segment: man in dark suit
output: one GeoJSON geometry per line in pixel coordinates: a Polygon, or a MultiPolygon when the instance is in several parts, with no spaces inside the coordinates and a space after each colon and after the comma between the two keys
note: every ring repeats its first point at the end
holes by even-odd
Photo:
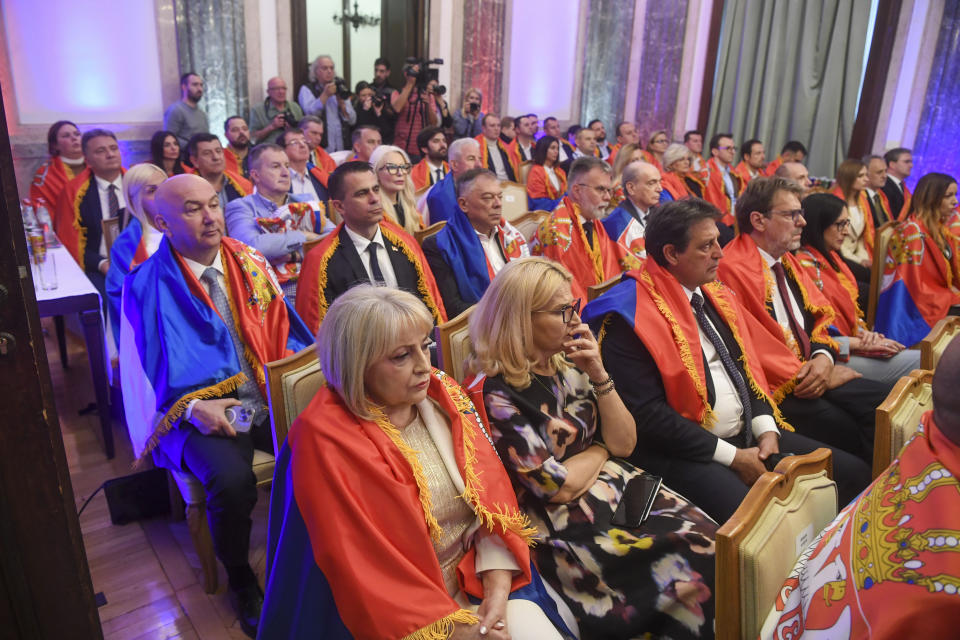
{"type": "Polygon", "coordinates": [[[892,215],[898,219],[905,204],[909,199],[911,195],[905,183],[905,179],[911,174],[913,161],[911,150],[904,148],[895,148],[885,152],[884,157],[887,167],[887,179],[882,189],[887,197],[892,215]]]}
{"type": "MultiPolygon", "coordinates": [[[[650,213],[646,229],[647,260],[640,270],[627,273],[622,282],[586,307],[583,318],[598,332],[604,330],[601,348],[604,364],[615,381],[621,397],[637,422],[638,444],[630,459],[639,466],[661,476],[672,489],[680,491],[720,523],[731,516],[754,482],[784,454],[803,454],[828,445],[790,431],[767,389],[757,345],[753,342],[749,318],[730,290],[715,281],[722,250],[718,242],[715,207],[699,199],[669,202],[650,213]]],[[[866,463],[847,453],[833,448],[835,475],[843,504],[869,483],[870,473],[866,463]]]]}
{"type": "Polygon", "coordinates": [[[360,283],[370,283],[408,291],[421,299],[438,323],[446,320],[443,303],[425,258],[415,239],[395,225],[384,219],[378,180],[369,164],[361,161],[349,161],[339,166],[330,176],[328,182],[329,205],[339,213],[343,222],[318,245],[307,253],[301,270],[296,305],[296,310],[312,332],[316,332],[330,303],[349,288],[360,283]]]}
{"type": "Polygon", "coordinates": [[[883,224],[896,219],[896,213],[891,211],[889,201],[883,189],[887,181],[887,172],[886,163],[883,157],[875,155],[868,155],[862,161],[867,166],[868,176],[867,197],[874,223],[875,228],[879,229],[883,224]]]}

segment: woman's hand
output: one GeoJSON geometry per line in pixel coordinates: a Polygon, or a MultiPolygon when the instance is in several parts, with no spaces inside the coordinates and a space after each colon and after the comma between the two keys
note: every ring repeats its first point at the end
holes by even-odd
{"type": "Polygon", "coordinates": [[[609,377],[603,365],[598,345],[588,325],[581,322],[578,326],[569,332],[569,339],[563,343],[563,349],[566,357],[589,376],[591,382],[596,384],[601,383],[609,377]]]}
{"type": "Polygon", "coordinates": [[[501,569],[484,571],[481,577],[484,588],[484,598],[477,612],[480,619],[479,624],[479,632],[481,637],[492,638],[510,638],[507,628],[506,608],[512,581],[512,572],[501,569]]]}

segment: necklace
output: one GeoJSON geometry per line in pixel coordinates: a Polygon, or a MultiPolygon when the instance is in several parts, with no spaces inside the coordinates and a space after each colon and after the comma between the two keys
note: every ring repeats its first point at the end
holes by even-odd
{"type": "MultiPolygon", "coordinates": [[[[537,382],[541,387],[549,393],[552,398],[557,399],[556,391],[547,386],[540,378],[540,374],[537,374],[531,370],[531,378],[537,382]]],[[[552,376],[543,376],[548,378],[555,383],[557,388],[559,389],[560,385],[555,372],[552,376]]]]}

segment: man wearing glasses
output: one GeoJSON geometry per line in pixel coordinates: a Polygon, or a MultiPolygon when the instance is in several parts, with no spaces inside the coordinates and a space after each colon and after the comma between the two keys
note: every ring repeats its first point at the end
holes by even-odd
{"type": "Polygon", "coordinates": [[[308,200],[326,202],[328,198],[325,184],[329,176],[322,170],[309,162],[310,154],[310,149],[304,133],[298,129],[292,129],[283,133],[278,139],[278,144],[284,149],[289,161],[290,185],[290,195],[305,195],[308,200]]]}
{"type": "Polygon", "coordinates": [[[734,227],[734,212],[737,199],[744,189],[740,179],[732,170],[736,148],[731,134],[720,133],[713,136],[710,141],[710,149],[711,157],[707,164],[709,175],[703,198],[718,208],[722,214],[721,223],[734,227]]]}
{"type": "Polygon", "coordinates": [[[611,195],[611,168],[606,162],[595,157],[578,158],[571,166],[568,179],[569,189],[557,208],[540,225],[531,244],[531,250],[534,255],[542,255],[561,263],[573,274],[572,291],[575,297],[587,298],[587,289],[638,265],[638,260],[625,248],[609,237],[601,221],[611,195]]]}
{"type": "Polygon", "coordinates": [[[738,236],[725,247],[719,270],[719,279],[736,292],[741,305],[758,321],[765,345],[760,354],[771,394],[778,403],[785,418],[801,434],[844,450],[872,463],[875,408],[886,398],[891,386],[863,378],[852,369],[835,363],[839,347],[828,331],[835,317],[834,310],[791,252],[799,249],[804,221],[799,198],[802,189],[791,181],[775,177],[753,179],[737,203],[738,236]]]}

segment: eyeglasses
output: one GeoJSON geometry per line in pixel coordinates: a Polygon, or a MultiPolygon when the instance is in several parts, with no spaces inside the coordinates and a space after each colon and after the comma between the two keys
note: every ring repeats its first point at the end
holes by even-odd
{"type": "Polygon", "coordinates": [[[780,215],[786,217],[790,217],[795,225],[803,216],[803,209],[794,209],[796,210],[782,211],[770,211],[769,214],[774,215],[772,214],[780,215]]]}
{"type": "Polygon", "coordinates": [[[669,141],[666,139],[657,139],[653,141],[653,144],[665,144],[669,141]]]}
{"type": "Polygon", "coordinates": [[[730,145],[732,146],[718,146],[718,150],[724,151],[729,150],[734,150],[735,146],[730,145]]]}
{"type": "Polygon", "coordinates": [[[409,163],[403,164],[387,163],[380,168],[392,175],[397,176],[410,173],[413,165],[409,163]]]}
{"type": "Polygon", "coordinates": [[[285,146],[298,146],[307,147],[308,145],[304,140],[297,139],[286,142],[285,146]]]}
{"type": "Polygon", "coordinates": [[[591,185],[584,183],[576,183],[575,187],[576,186],[584,186],[594,190],[601,195],[606,197],[610,197],[613,193],[613,189],[609,187],[601,186],[597,186],[591,185]]]}
{"type": "Polygon", "coordinates": [[[838,231],[843,232],[849,227],[850,222],[849,218],[844,220],[838,221],[830,225],[837,227],[838,231]]]}
{"type": "Polygon", "coordinates": [[[564,305],[558,309],[534,311],[537,313],[551,313],[560,314],[562,321],[566,324],[570,323],[574,315],[575,314],[579,315],[583,298],[578,298],[571,304],[564,305]]]}

